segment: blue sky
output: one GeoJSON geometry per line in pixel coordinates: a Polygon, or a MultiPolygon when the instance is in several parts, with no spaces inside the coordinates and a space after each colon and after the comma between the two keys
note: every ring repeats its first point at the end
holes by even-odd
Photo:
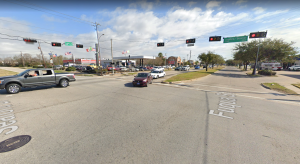
{"type": "Polygon", "coordinates": [[[111,58],[110,43],[110,39],[113,39],[113,56],[124,56],[121,51],[129,50],[131,55],[143,55],[156,56],[160,51],[168,56],[181,56],[183,59],[192,50],[192,59],[196,59],[196,55],[209,50],[221,55],[227,59],[231,59],[234,43],[208,42],[209,36],[220,35],[218,36],[227,37],[247,35],[251,32],[268,30],[267,38],[282,38],[288,42],[294,41],[296,48],[300,46],[297,42],[300,37],[300,32],[299,28],[300,24],[300,1],[270,1],[251,1],[243,0],[211,1],[207,0],[203,1],[135,1],[131,0],[127,1],[58,1],[56,0],[48,1],[18,0],[2,1],[0,3],[0,47],[0,58],[19,55],[20,51],[34,55],[40,53],[37,44],[32,45],[26,44],[22,41],[16,41],[26,37],[35,38],[42,42],[41,46],[45,55],[52,51],[60,55],[70,51],[74,54],[76,58],[94,58],[93,52],[86,52],[84,49],[90,46],[95,47],[96,39],[96,34],[95,29],[92,25],[92,22],[97,22],[102,25],[99,28],[99,34],[105,34],[100,38],[101,58],[111,58]],[[52,47],[49,42],[70,42],[83,44],[85,48],[81,49],[66,46],[58,47],[52,47]],[[196,38],[196,42],[194,47],[187,47],[185,43],[185,39],[196,38]],[[156,47],[156,42],[165,42],[165,47],[156,47]],[[10,40],[6,38],[16,39],[18,40],[10,40]]]}

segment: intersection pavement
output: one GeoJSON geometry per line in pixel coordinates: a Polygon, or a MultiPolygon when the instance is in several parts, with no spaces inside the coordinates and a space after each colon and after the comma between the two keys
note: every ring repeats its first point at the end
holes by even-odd
{"type": "MultiPolygon", "coordinates": [[[[0,90],[1,103],[6,102],[12,111],[16,121],[13,125],[19,128],[9,134],[7,129],[0,134],[0,142],[12,137],[20,135],[29,135],[33,138],[29,143],[17,149],[0,154],[0,163],[156,163],[293,163],[300,163],[299,140],[300,117],[298,96],[275,96],[278,92],[273,92],[252,83],[248,85],[246,79],[238,78],[240,73],[233,68],[227,67],[222,71],[195,81],[172,85],[163,84],[158,82],[146,87],[132,87],[131,82],[134,76],[110,77],[77,77],[77,81],[72,83],[66,88],[60,88],[55,86],[31,88],[27,88],[18,94],[12,95],[6,94],[5,90],[0,90]],[[291,101],[268,100],[274,97],[283,99],[291,101]],[[262,91],[266,94],[257,94],[262,91]],[[251,91],[255,93],[247,93],[251,91]]],[[[246,78],[252,82],[252,78],[246,78]]]]}

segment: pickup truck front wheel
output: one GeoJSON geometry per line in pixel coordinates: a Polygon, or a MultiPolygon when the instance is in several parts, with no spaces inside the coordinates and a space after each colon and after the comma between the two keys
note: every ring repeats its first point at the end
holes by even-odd
{"type": "Polygon", "coordinates": [[[21,89],[20,85],[19,85],[15,83],[11,83],[13,84],[8,84],[6,87],[6,89],[7,93],[14,94],[19,93],[21,89]]]}
{"type": "Polygon", "coordinates": [[[67,87],[69,84],[68,80],[64,79],[60,80],[59,86],[60,85],[62,87],[67,87]]]}

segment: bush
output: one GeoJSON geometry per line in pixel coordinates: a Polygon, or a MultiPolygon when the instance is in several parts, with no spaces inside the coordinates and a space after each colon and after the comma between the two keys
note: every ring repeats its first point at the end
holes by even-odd
{"type": "Polygon", "coordinates": [[[34,65],[33,68],[45,68],[42,66],[34,65]]]}
{"type": "Polygon", "coordinates": [[[274,72],[271,70],[260,70],[259,69],[258,74],[263,75],[276,75],[276,72],[274,72]]]}
{"type": "Polygon", "coordinates": [[[76,71],[76,68],[74,67],[69,67],[65,70],[68,71],[76,71]]]}

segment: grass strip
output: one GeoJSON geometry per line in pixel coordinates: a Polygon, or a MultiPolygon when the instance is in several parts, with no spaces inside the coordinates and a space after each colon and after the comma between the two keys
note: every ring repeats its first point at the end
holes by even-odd
{"type": "Polygon", "coordinates": [[[222,69],[223,67],[219,68],[213,69],[208,69],[208,71],[204,70],[206,69],[203,70],[192,72],[185,73],[179,74],[175,76],[168,78],[170,79],[164,80],[167,82],[173,82],[177,81],[190,80],[206,76],[210,74],[212,74],[217,71],[222,69]]]}
{"type": "Polygon", "coordinates": [[[74,76],[92,76],[94,75],[88,74],[77,74],[74,76]]]}
{"type": "Polygon", "coordinates": [[[5,76],[15,75],[18,74],[17,72],[9,71],[1,69],[0,70],[0,77],[5,76]]]}
{"type": "Polygon", "coordinates": [[[272,90],[274,90],[282,93],[289,94],[296,94],[297,96],[297,93],[285,87],[280,85],[277,83],[263,83],[261,84],[268,88],[272,90]]]}
{"type": "Polygon", "coordinates": [[[296,84],[291,84],[294,86],[300,89],[300,83],[296,84]]]}
{"type": "Polygon", "coordinates": [[[60,70],[54,70],[55,73],[64,73],[68,71],[60,70]]]}

